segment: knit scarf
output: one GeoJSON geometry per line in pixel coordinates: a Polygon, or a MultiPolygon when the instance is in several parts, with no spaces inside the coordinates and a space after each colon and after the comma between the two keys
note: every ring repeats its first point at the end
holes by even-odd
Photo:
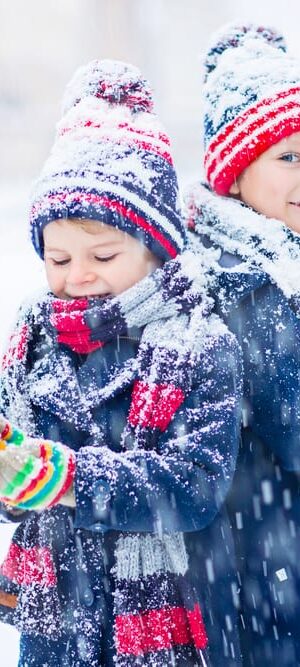
{"type": "MultiPolygon", "coordinates": [[[[213,193],[206,185],[198,184],[191,188],[186,198],[188,226],[203,237],[208,237],[215,247],[214,260],[212,250],[209,251],[209,262],[218,272],[217,262],[222,250],[238,257],[242,260],[242,264],[225,270],[233,273],[242,271],[247,273],[262,272],[266,274],[273,284],[277,285],[289,300],[299,299],[300,294],[299,277],[300,247],[300,235],[292,231],[283,223],[278,220],[266,217],[256,212],[238,200],[228,197],[222,197],[213,193]]],[[[205,254],[203,244],[200,251],[205,254]]],[[[208,261],[203,258],[204,263],[208,261]]]]}
{"type": "MultiPolygon", "coordinates": [[[[215,332],[217,318],[209,315],[212,303],[207,296],[208,274],[199,267],[199,259],[187,250],[180,258],[169,262],[118,297],[104,300],[94,298],[61,302],[48,293],[22,309],[2,365],[2,408],[10,420],[32,436],[36,435],[31,401],[38,397],[40,405],[50,400],[52,408],[63,419],[70,419],[77,428],[84,426],[100,448],[103,437],[101,425],[93,423],[92,410],[100,401],[110,399],[118,388],[133,386],[131,404],[121,442],[124,449],[153,448],[151,433],[155,429],[161,432],[166,430],[174,414],[192,389],[193,369],[209,335],[215,332]],[[142,331],[137,354],[115,370],[104,387],[94,386],[92,379],[84,397],[78,393],[68,347],[81,354],[89,353],[118,336],[133,334],[142,331]],[[28,373],[28,355],[38,347],[41,354],[28,373]]],[[[188,559],[183,534],[125,534],[121,534],[116,542],[114,567],[115,589],[114,627],[117,667],[181,665],[207,665],[206,647],[207,639],[199,604],[189,580],[188,559]]],[[[31,545],[29,558],[33,559],[34,549],[42,561],[46,559],[47,578],[44,574],[38,579],[44,587],[28,581],[28,569],[34,570],[33,562],[26,564],[26,548],[17,537],[1,569],[3,575],[15,585],[21,585],[23,598],[30,599],[31,614],[19,612],[19,626],[22,631],[38,632],[39,619],[34,612],[34,599],[39,610],[43,596],[51,634],[59,632],[59,601],[55,589],[50,546],[45,546],[45,526],[55,514],[56,508],[41,514],[38,519],[42,542],[31,545]],[[16,575],[16,556],[19,562],[17,571],[27,572],[27,580],[16,575]]],[[[114,472],[112,467],[110,477],[113,494],[114,472]]],[[[101,457],[101,465],[113,465],[101,457]]]]}

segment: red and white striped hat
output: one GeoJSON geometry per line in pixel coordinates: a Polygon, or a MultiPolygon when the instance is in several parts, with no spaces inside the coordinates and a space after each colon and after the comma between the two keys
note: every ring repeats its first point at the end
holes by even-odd
{"type": "Polygon", "coordinates": [[[231,24],[226,26],[215,34],[205,59],[205,79],[203,93],[204,149],[205,149],[204,162],[206,177],[212,189],[220,195],[228,194],[230,187],[244,170],[251,163],[272,145],[295,132],[300,131],[300,61],[287,55],[284,39],[279,33],[272,29],[254,25],[239,26],[231,24]]]}

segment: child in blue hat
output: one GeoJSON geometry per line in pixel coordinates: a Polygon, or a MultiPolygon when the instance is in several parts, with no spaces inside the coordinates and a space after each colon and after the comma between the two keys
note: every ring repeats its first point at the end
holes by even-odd
{"type": "Polygon", "coordinates": [[[222,665],[239,665],[239,649],[235,623],[234,578],[230,531],[220,509],[231,483],[237,451],[240,387],[240,364],[237,342],[217,316],[210,314],[212,302],[207,293],[208,274],[198,271],[198,262],[187,247],[169,141],[153,110],[149,86],[136,68],[119,62],[95,61],[78,71],[68,88],[54,146],[34,189],[30,218],[32,243],[45,265],[49,291],[23,307],[2,364],[1,407],[0,495],[5,517],[20,521],[1,569],[0,603],[4,620],[15,623],[21,633],[19,666],[116,667],[217,664],[213,655],[222,656],[222,665]]]}

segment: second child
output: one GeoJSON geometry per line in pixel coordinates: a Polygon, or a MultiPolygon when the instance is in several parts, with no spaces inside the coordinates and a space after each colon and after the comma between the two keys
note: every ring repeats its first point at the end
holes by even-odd
{"type": "Polygon", "coordinates": [[[238,338],[243,352],[244,372],[244,397],[242,439],[233,486],[227,502],[234,531],[240,587],[240,628],[244,665],[248,667],[294,667],[300,664],[299,618],[300,610],[300,345],[300,61],[288,55],[283,37],[276,31],[262,26],[233,24],[225,27],[213,36],[205,58],[205,80],[203,88],[204,165],[205,181],[191,189],[189,196],[189,221],[202,252],[215,253],[214,269],[218,284],[214,292],[218,311],[238,338]]]}

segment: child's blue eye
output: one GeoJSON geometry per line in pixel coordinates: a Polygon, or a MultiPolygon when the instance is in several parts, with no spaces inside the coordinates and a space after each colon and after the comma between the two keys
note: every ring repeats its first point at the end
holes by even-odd
{"type": "Polygon", "coordinates": [[[286,153],[280,156],[280,160],[290,162],[299,162],[300,160],[300,155],[297,153],[286,153]]]}

